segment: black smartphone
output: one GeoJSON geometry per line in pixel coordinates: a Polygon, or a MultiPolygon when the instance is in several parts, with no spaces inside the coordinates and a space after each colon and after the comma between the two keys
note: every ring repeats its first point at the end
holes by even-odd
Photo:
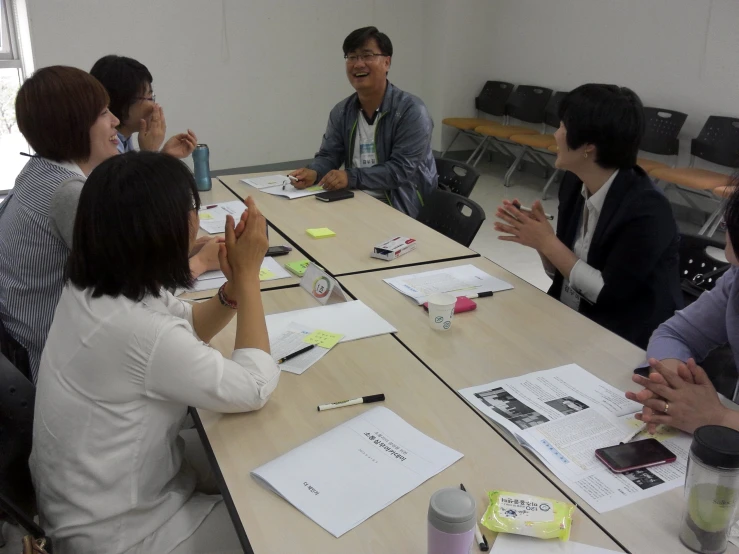
{"type": "Polygon", "coordinates": [[[320,201],[327,202],[337,201],[354,197],[353,191],[342,189],[343,190],[328,191],[321,193],[315,195],[315,198],[320,201]]]}
{"type": "Polygon", "coordinates": [[[650,438],[595,450],[595,456],[613,472],[620,473],[663,464],[671,463],[676,460],[676,455],[654,438],[650,438]]]}
{"type": "Polygon", "coordinates": [[[647,367],[639,367],[634,369],[633,372],[635,374],[643,377],[648,379],[651,372],[651,370],[649,366],[645,366],[647,367]]]}
{"type": "Polygon", "coordinates": [[[288,254],[293,248],[286,246],[270,246],[267,251],[266,256],[270,257],[274,257],[288,254]]]}

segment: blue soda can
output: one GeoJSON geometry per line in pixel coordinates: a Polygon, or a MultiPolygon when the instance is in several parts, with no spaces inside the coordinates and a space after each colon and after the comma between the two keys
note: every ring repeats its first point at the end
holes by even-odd
{"type": "Polygon", "coordinates": [[[194,165],[194,172],[197,189],[200,191],[209,191],[212,187],[209,165],[209,149],[207,144],[198,144],[192,154],[194,165]]]}

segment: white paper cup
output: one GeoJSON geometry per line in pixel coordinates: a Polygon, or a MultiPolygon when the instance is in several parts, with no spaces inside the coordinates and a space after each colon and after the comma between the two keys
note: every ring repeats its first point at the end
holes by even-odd
{"type": "Polygon", "coordinates": [[[428,305],[429,321],[432,328],[436,330],[443,331],[448,330],[451,326],[456,301],[456,297],[450,294],[442,293],[444,294],[436,294],[430,297],[428,301],[428,305]]]}

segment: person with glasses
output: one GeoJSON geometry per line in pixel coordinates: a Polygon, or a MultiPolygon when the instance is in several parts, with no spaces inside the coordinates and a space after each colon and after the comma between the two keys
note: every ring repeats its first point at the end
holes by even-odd
{"type": "MultiPolygon", "coordinates": [[[[99,59],[91,69],[90,74],[103,84],[110,97],[110,110],[120,121],[118,128],[118,152],[123,153],[134,150],[133,134],[138,132],[138,145],[141,150],[160,151],[180,159],[191,155],[197,144],[197,136],[190,130],[171,137],[163,146],[166,130],[166,123],[162,107],[157,102],[152,87],[153,77],[146,67],[135,59],[114,55],[108,55],[99,59]]],[[[218,239],[203,237],[196,242],[190,256],[190,264],[193,277],[196,278],[204,272],[218,269],[218,239]]],[[[67,187],[76,189],[77,197],[83,181],[65,184],[67,187]]],[[[67,232],[71,236],[73,221],[69,221],[67,232]]]]}
{"type": "Polygon", "coordinates": [[[347,77],[356,93],[341,101],[332,109],[319,152],[308,166],[292,173],[295,187],[301,189],[317,184],[327,190],[352,189],[364,190],[412,217],[417,217],[425,199],[437,189],[438,177],[431,148],[433,124],[425,104],[419,98],[392,85],[387,78],[393,53],[391,40],[375,27],[364,27],[354,31],[346,37],[343,46],[347,77]]]}
{"type": "Polygon", "coordinates": [[[138,133],[138,145],[141,150],[160,151],[178,158],[184,158],[190,155],[197,145],[197,136],[190,130],[173,136],[165,144],[166,122],[162,107],[157,103],[152,87],[153,78],[146,66],[131,58],[109,54],[99,59],[89,73],[104,85],[110,97],[110,110],[121,122],[118,128],[119,152],[124,153],[134,149],[132,137],[134,133],[138,133]]]}

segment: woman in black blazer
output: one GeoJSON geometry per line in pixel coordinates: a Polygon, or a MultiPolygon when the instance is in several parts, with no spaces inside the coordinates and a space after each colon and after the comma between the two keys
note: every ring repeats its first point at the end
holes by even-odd
{"type": "Polygon", "coordinates": [[[653,330],[682,306],[682,295],[679,282],[678,231],[668,200],[635,161],[644,127],[643,108],[638,96],[629,89],[608,85],[588,84],[573,90],[560,104],[560,127],[554,135],[559,150],[555,166],[567,171],[560,186],[558,218],[556,233],[547,220],[540,202],[536,200],[530,213],[517,209],[518,202],[505,200],[495,215],[506,223],[495,222],[495,230],[505,233],[500,239],[519,243],[536,249],[553,281],[549,294],[596,322],[644,349],[653,330]]]}

